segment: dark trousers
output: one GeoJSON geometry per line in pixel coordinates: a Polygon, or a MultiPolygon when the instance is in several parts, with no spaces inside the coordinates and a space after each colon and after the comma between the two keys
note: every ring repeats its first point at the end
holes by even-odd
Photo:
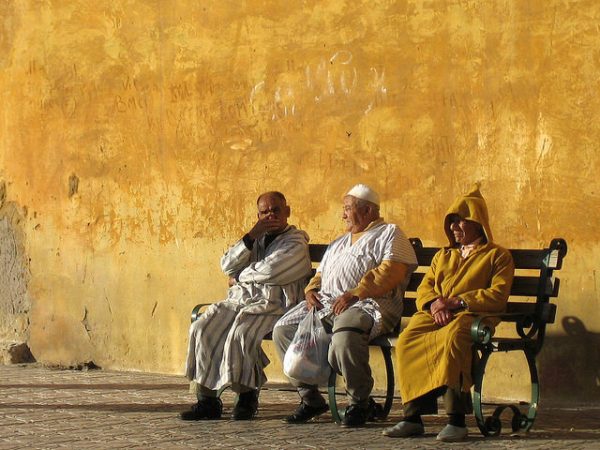
{"type": "Polygon", "coordinates": [[[441,396],[443,397],[446,414],[460,414],[464,415],[473,413],[472,401],[470,393],[461,392],[460,390],[451,389],[444,386],[434,390],[403,405],[405,417],[418,415],[437,414],[438,410],[437,398],[441,396]]]}

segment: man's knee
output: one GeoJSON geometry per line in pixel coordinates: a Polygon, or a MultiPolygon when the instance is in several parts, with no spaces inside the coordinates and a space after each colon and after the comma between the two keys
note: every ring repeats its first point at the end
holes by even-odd
{"type": "Polygon", "coordinates": [[[284,326],[275,326],[272,332],[272,340],[278,345],[284,340],[285,334],[284,329],[283,331],[284,326]]]}
{"type": "Polygon", "coordinates": [[[277,348],[283,351],[287,350],[294,336],[297,329],[297,325],[283,325],[279,326],[275,326],[272,333],[272,338],[277,348]]]}
{"type": "Polygon", "coordinates": [[[203,330],[206,325],[207,321],[206,320],[202,320],[202,318],[200,318],[191,323],[189,330],[189,336],[195,339],[202,335],[203,330]]]}
{"type": "Polygon", "coordinates": [[[474,320],[472,316],[465,314],[461,314],[456,316],[456,318],[447,325],[448,329],[448,339],[452,341],[467,337],[470,337],[470,330],[473,320],[474,320]]]}
{"type": "Polygon", "coordinates": [[[368,340],[363,336],[360,333],[348,331],[333,334],[328,354],[329,363],[332,367],[336,367],[340,364],[352,360],[356,361],[361,360],[368,359],[368,340]]]}
{"type": "Polygon", "coordinates": [[[362,310],[357,308],[350,308],[334,318],[333,332],[334,334],[344,329],[356,329],[368,334],[373,326],[373,319],[369,314],[362,310]]]}

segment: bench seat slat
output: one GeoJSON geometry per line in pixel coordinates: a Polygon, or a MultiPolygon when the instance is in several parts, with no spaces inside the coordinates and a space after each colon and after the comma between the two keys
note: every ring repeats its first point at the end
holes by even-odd
{"type": "MultiPolygon", "coordinates": [[[[544,259],[548,255],[549,249],[543,249],[539,250],[535,249],[511,249],[510,251],[516,267],[520,269],[538,269],[544,265],[544,259]]],[[[432,247],[422,247],[416,249],[418,264],[425,267],[430,266],[434,255],[435,255],[440,248],[432,247]]]]}
{"type": "Polygon", "coordinates": [[[408,286],[406,290],[408,292],[412,291],[416,291],[422,280],[424,276],[424,273],[416,272],[414,272],[411,276],[408,286]]]}
{"type": "MultiPolygon", "coordinates": [[[[538,295],[539,277],[521,276],[515,276],[511,291],[511,296],[530,296],[534,297],[538,295]]],[[[546,279],[544,291],[540,294],[550,297],[557,297],[559,284],[560,279],[553,277],[546,279]]]]}
{"type": "Polygon", "coordinates": [[[549,251],[546,249],[539,250],[533,249],[511,249],[510,251],[516,268],[521,269],[540,269],[544,264],[544,259],[547,255],[549,251]]]}
{"type": "Polygon", "coordinates": [[[321,261],[324,254],[328,246],[329,245],[321,244],[310,244],[309,247],[309,252],[311,261],[314,262],[318,263],[321,261]]]}
{"type": "MultiPolygon", "coordinates": [[[[511,296],[530,296],[534,297],[538,295],[539,276],[515,276],[511,291],[511,296]]],[[[541,293],[550,297],[557,297],[558,293],[559,278],[549,278],[546,282],[545,290],[541,293]]],[[[416,291],[424,276],[424,273],[419,272],[412,274],[411,279],[406,290],[407,292],[416,291]]]]}

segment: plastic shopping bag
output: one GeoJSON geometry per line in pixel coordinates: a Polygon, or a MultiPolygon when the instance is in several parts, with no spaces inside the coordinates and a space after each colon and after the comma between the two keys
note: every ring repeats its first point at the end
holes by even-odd
{"type": "Polygon", "coordinates": [[[326,385],[330,374],[331,369],[328,362],[328,349],[331,339],[331,335],[327,334],[320,320],[317,315],[317,311],[313,307],[300,323],[293,339],[284,357],[283,368],[285,374],[294,379],[310,385],[326,385]]]}

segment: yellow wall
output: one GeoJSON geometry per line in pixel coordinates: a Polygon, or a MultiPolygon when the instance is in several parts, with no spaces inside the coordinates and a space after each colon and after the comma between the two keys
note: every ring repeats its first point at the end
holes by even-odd
{"type": "MultiPolygon", "coordinates": [[[[219,255],[253,223],[255,197],[260,190],[277,189],[286,193],[292,206],[292,221],[309,232],[314,242],[327,242],[341,231],[339,196],[355,182],[368,182],[383,195],[383,215],[430,245],[443,245],[442,215],[452,199],[475,181],[481,181],[497,241],[509,247],[538,247],[561,235],[569,242],[556,323],[551,327],[540,365],[546,398],[599,398],[600,302],[599,298],[600,158],[597,148],[600,137],[600,5],[595,1],[467,1],[308,1],[304,2],[125,0],[118,1],[8,0],[0,1],[0,178],[6,190],[0,218],[16,210],[22,220],[11,221],[29,277],[21,278],[30,305],[27,333],[36,359],[59,365],[92,360],[103,368],[182,372],[190,308],[197,302],[222,299],[227,281],[218,268],[219,255]]],[[[520,363],[500,364],[498,386],[515,375],[520,363]]],[[[16,297],[0,296],[5,305],[16,297]]]]}

